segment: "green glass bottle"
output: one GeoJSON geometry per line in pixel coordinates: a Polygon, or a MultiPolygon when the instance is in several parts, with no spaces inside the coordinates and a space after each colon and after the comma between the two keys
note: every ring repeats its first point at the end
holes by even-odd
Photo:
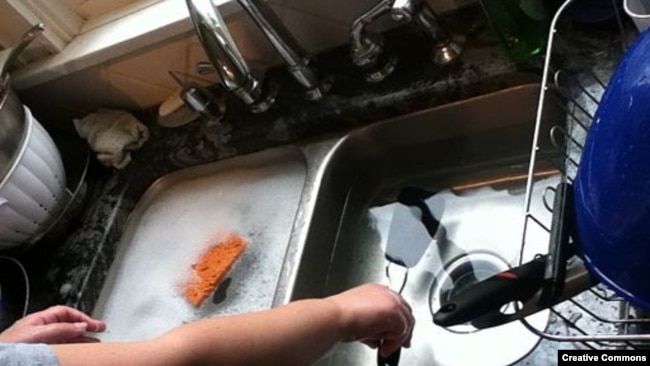
{"type": "Polygon", "coordinates": [[[527,61],[541,53],[544,49],[546,42],[548,30],[548,17],[542,0],[480,0],[481,4],[491,23],[498,34],[506,50],[508,56],[515,64],[527,61]]]}

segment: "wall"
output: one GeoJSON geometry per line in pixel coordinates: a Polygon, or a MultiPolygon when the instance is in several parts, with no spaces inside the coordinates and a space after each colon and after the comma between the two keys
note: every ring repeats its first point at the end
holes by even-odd
{"type": "MultiPolygon", "coordinates": [[[[207,59],[194,34],[190,33],[139,50],[119,59],[110,61],[48,82],[20,93],[25,103],[54,121],[68,121],[73,117],[79,117],[99,107],[110,107],[134,110],[154,107],[171,95],[177,93],[180,87],[169,74],[170,71],[194,76],[196,63],[207,59]]],[[[350,24],[360,15],[376,4],[378,0],[271,0],[274,9],[302,46],[313,54],[348,42],[350,24]]],[[[246,13],[240,12],[226,19],[242,53],[252,68],[263,70],[280,62],[274,51],[246,13]]],[[[430,0],[432,7],[440,13],[471,3],[476,0],[430,0]]],[[[202,77],[207,83],[218,81],[215,75],[202,77]]],[[[394,25],[385,21],[384,28],[394,25]]]]}

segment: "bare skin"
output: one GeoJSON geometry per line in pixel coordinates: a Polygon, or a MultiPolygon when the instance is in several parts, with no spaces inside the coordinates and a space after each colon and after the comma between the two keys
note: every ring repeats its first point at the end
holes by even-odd
{"type": "Polygon", "coordinates": [[[64,306],[54,306],[42,311],[31,314],[21,319],[0,334],[0,342],[11,343],[45,343],[49,344],[70,343],[77,343],[98,342],[96,338],[87,336],[87,332],[101,332],[105,330],[106,324],[102,321],[94,319],[82,312],[72,308],[64,306]]]}
{"type": "Polygon", "coordinates": [[[269,310],[234,316],[209,318],[181,326],[155,339],[143,342],[75,344],[56,345],[54,348],[62,366],[91,365],[99,366],[122,365],[145,365],[168,366],[195,365],[274,365],[309,365],[317,360],[332,347],[339,342],[361,341],[371,346],[381,345],[380,354],[387,356],[402,346],[409,347],[414,323],[411,307],[398,295],[384,286],[373,284],[368,284],[322,299],[302,300],[269,310]]]}
{"type": "Polygon", "coordinates": [[[379,346],[381,355],[387,356],[400,347],[409,347],[414,324],[414,320],[410,306],[398,294],[381,285],[366,284],[327,298],[297,301],[271,310],[232,316],[209,318],[183,325],[155,339],[140,342],[102,343],[87,334],[91,332],[103,332],[106,328],[106,324],[79,311],[65,306],[57,306],[30,315],[22,319],[0,334],[0,342],[21,343],[46,343],[51,344],[62,366],[91,365],[97,366],[130,365],[180,366],[185,365],[274,365],[309,365],[318,359],[338,342],[360,341],[374,348],[379,346]]]}

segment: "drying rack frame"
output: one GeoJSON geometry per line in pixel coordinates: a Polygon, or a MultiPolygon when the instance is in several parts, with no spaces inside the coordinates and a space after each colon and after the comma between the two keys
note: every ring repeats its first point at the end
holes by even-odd
{"type": "MultiPolygon", "coordinates": [[[[558,25],[566,10],[575,0],[566,0],[557,10],[551,22],[543,68],[542,85],[537,107],[532,145],[526,186],[521,254],[526,247],[527,233],[534,225],[551,234],[550,225],[536,215],[531,210],[533,200],[541,199],[548,210],[553,212],[553,204],[548,204],[546,196],[533,195],[538,163],[545,157],[540,154],[539,144],[541,133],[548,132],[553,143],[559,150],[561,163],[558,167],[562,182],[572,182],[575,177],[584,143],[594,113],[598,106],[600,96],[607,86],[599,75],[589,70],[578,76],[560,69],[554,69],[553,63],[555,40],[559,36],[558,25]],[[567,102],[562,107],[567,113],[567,120],[553,126],[547,131],[542,131],[545,104],[549,98],[561,99],[567,102]],[[555,93],[560,93],[560,98],[556,98],[555,93]]],[[[589,294],[598,305],[595,310],[577,296],[551,308],[551,312],[567,326],[567,334],[559,334],[537,329],[524,320],[520,320],[530,331],[544,339],[560,342],[578,342],[591,349],[614,348],[632,349],[650,346],[650,334],[629,334],[629,330],[644,324],[650,324],[650,318],[639,318],[636,308],[603,285],[599,284],[589,289],[589,294]],[[576,308],[578,316],[568,316],[556,307],[567,303],[576,308]],[[597,311],[603,308],[618,308],[619,316],[612,319],[611,314],[602,314],[597,311]],[[598,329],[581,326],[586,319],[599,324],[598,329]]],[[[625,31],[619,10],[616,15],[621,33],[621,39],[625,39],[625,31]]],[[[546,192],[555,191],[555,187],[547,187],[546,192]]]]}

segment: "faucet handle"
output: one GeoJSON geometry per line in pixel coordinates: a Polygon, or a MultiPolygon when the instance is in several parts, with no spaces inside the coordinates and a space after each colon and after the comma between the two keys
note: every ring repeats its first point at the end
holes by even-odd
{"type": "MultiPolygon", "coordinates": [[[[192,81],[184,81],[180,76],[184,74],[174,71],[168,71],[169,75],[173,78],[182,89],[179,96],[184,103],[192,110],[197,113],[202,117],[207,119],[209,122],[214,123],[220,122],[226,112],[226,106],[222,93],[215,94],[209,88],[192,81]]],[[[191,75],[183,75],[186,77],[191,77],[191,75]]]]}
{"type": "Polygon", "coordinates": [[[432,38],[434,43],[433,58],[434,63],[440,65],[444,65],[456,60],[461,54],[463,50],[463,41],[460,37],[452,36],[443,29],[437,16],[434,11],[425,1],[421,1],[415,14],[414,21],[420,29],[432,38]]]}
{"type": "Polygon", "coordinates": [[[256,92],[255,93],[256,98],[249,106],[253,113],[261,113],[267,111],[275,103],[281,86],[274,82],[267,81],[263,83],[259,83],[257,87],[255,87],[256,92]]]}
{"type": "Polygon", "coordinates": [[[197,85],[193,85],[183,89],[181,93],[181,99],[189,106],[200,115],[205,118],[211,123],[215,123],[220,122],[224,115],[226,109],[225,104],[222,98],[216,96],[206,88],[197,85]]]}
{"type": "Polygon", "coordinates": [[[196,70],[197,74],[202,75],[208,75],[212,74],[216,72],[216,70],[213,64],[207,61],[201,61],[196,64],[196,70]]]}
{"type": "Polygon", "coordinates": [[[412,14],[416,13],[415,12],[415,8],[413,0],[394,0],[391,10],[391,15],[394,20],[399,21],[405,20],[409,22],[412,18],[412,14]]]}
{"type": "Polygon", "coordinates": [[[351,57],[353,63],[364,71],[366,81],[373,82],[378,82],[383,80],[394,71],[397,61],[397,57],[391,54],[387,54],[384,49],[384,41],[383,36],[376,34],[372,34],[366,31],[366,27],[375,20],[390,11],[392,4],[392,0],[382,0],[381,2],[355,20],[352,25],[350,33],[351,39],[351,57]]]}
{"type": "Polygon", "coordinates": [[[383,44],[384,42],[383,37],[379,35],[368,35],[360,43],[354,46],[351,51],[353,63],[363,70],[365,80],[369,82],[379,82],[383,80],[394,71],[398,60],[396,56],[385,52],[383,44]]]}

